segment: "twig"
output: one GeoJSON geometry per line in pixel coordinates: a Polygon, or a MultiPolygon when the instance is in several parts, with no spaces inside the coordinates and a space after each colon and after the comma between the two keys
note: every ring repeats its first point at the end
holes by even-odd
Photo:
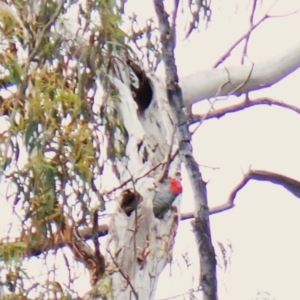
{"type": "Polygon", "coordinates": [[[113,262],[118,270],[122,276],[126,281],[129,286],[130,286],[132,291],[134,295],[136,300],[140,299],[139,298],[138,294],[135,289],[130,280],[128,275],[125,274],[125,273],[119,265],[117,261],[116,261],[111,253],[107,248],[106,250],[107,252],[110,256],[113,262]]]}
{"type": "MultiPolygon", "coordinates": [[[[242,60],[242,64],[244,64],[244,59],[247,53],[248,45],[251,33],[252,33],[252,29],[247,36],[245,41],[243,53],[242,60]]],[[[250,28],[253,28],[254,24],[253,21],[256,8],[257,0],[253,0],[252,13],[251,11],[250,18],[250,28]]]]}
{"type": "MultiPolygon", "coordinates": [[[[135,183],[139,180],[144,178],[156,169],[161,166],[167,163],[168,162],[162,162],[153,167],[148,171],[142,175],[134,179],[132,176],[128,179],[123,182],[123,183],[112,189],[108,191],[103,193],[104,195],[108,195],[120,189],[126,185],[131,182],[135,183]]],[[[170,163],[176,156],[179,152],[178,148],[171,156],[169,162],[170,163]]]]}
{"type": "Polygon", "coordinates": [[[233,113],[239,111],[258,105],[264,105],[273,106],[271,105],[277,106],[291,110],[298,114],[300,114],[300,108],[283,102],[282,101],[266,97],[262,98],[258,98],[254,100],[250,100],[246,99],[240,103],[229,106],[212,112],[206,113],[202,115],[193,115],[189,125],[191,125],[198,122],[202,122],[205,117],[205,120],[216,118],[220,118],[226,115],[226,114],[233,113]]]}
{"type": "MultiPolygon", "coordinates": [[[[254,67],[254,63],[252,62],[251,68],[249,73],[248,74],[247,78],[240,84],[236,87],[228,94],[226,98],[227,98],[231,95],[238,91],[240,89],[247,83],[250,78],[254,67]]],[[[207,112],[201,119],[199,123],[196,127],[191,133],[192,134],[194,134],[199,128],[206,119],[206,117],[210,114],[211,108],[207,111],[207,112]]],[[[217,92],[217,95],[225,85],[228,83],[230,83],[230,75],[227,69],[228,68],[225,68],[227,72],[229,79],[228,77],[228,81],[227,81],[220,86],[217,92]]],[[[217,101],[216,99],[215,102],[217,101]]],[[[189,125],[191,125],[190,123],[189,125]]]]}
{"type": "Polygon", "coordinates": [[[255,24],[243,35],[229,48],[213,66],[213,68],[217,68],[220,64],[224,62],[224,60],[230,56],[231,51],[235,48],[246,38],[251,34],[253,30],[259,26],[262,22],[271,17],[268,13],[270,12],[270,11],[274,6],[277,2],[279,0],[276,0],[271,6],[268,10],[266,14],[255,24]]]}

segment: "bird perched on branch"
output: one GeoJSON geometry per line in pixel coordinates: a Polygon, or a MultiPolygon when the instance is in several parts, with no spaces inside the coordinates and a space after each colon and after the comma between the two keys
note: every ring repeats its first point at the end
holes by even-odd
{"type": "Polygon", "coordinates": [[[179,195],[181,195],[182,191],[182,187],[181,183],[178,179],[174,178],[173,178],[166,180],[158,185],[158,189],[154,198],[153,203],[153,212],[156,218],[161,219],[162,219],[165,213],[170,209],[172,204],[179,195]]]}

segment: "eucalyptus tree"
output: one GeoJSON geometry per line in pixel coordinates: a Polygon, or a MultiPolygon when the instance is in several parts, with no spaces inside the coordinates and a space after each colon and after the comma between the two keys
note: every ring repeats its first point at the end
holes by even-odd
{"type": "MultiPolygon", "coordinates": [[[[192,115],[190,106],[205,99],[227,95],[239,95],[271,85],[298,68],[300,60],[297,54],[298,45],[282,57],[256,65],[230,68],[216,68],[182,78],[178,77],[174,55],[176,44],[176,22],[181,16],[180,4],[192,19],[186,31],[187,38],[201,22],[210,22],[212,14],[209,1],[175,1],[171,9],[167,9],[163,0],[153,0],[155,15],[144,24],[137,24],[137,15],[126,13],[127,1],[25,1],[0,1],[1,54],[1,106],[3,129],[1,135],[1,149],[2,185],[10,187],[4,198],[12,207],[13,215],[12,228],[1,241],[1,259],[5,263],[6,281],[2,283],[7,287],[1,297],[11,299],[76,299],[76,289],[69,256],[64,258],[69,272],[68,286],[64,287],[56,278],[55,270],[50,270],[43,284],[26,275],[24,262],[36,257],[47,260],[49,256],[55,256],[58,249],[70,248],[74,260],[82,264],[89,273],[91,289],[82,299],[154,299],[159,275],[171,258],[178,223],[182,217],[180,213],[181,195],[176,195],[161,214],[157,214],[156,200],[160,191],[169,187],[169,180],[180,183],[182,162],[186,167],[193,190],[195,203],[194,230],[199,251],[200,286],[205,300],[217,299],[216,259],[211,239],[209,215],[232,207],[236,190],[228,202],[218,208],[208,208],[205,184],[193,155],[189,125],[260,103],[247,100],[240,105],[210,112],[203,116],[192,115]],[[112,200],[116,203],[108,225],[98,223],[112,200]],[[165,66],[166,75],[163,80],[155,75],[156,66],[162,61],[165,66]],[[107,241],[102,244],[100,237],[105,235],[107,241]]],[[[256,174],[256,179],[277,177],[273,174],[251,171],[244,183],[256,174]]],[[[248,38],[254,26],[240,41],[248,38]]]]}

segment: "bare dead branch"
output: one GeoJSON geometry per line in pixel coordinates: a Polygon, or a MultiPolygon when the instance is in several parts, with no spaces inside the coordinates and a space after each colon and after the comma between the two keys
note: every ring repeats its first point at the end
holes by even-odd
{"type": "Polygon", "coordinates": [[[198,122],[202,122],[205,120],[216,118],[220,118],[226,115],[227,114],[232,113],[246,109],[254,106],[259,105],[277,106],[291,110],[298,114],[300,114],[300,107],[296,107],[296,106],[285,103],[283,101],[266,97],[262,98],[258,98],[253,100],[250,100],[246,99],[240,103],[236,104],[223,108],[212,111],[211,112],[199,115],[193,115],[191,118],[190,125],[198,122]]]}
{"type": "Polygon", "coordinates": [[[266,181],[283,186],[286,189],[299,199],[300,197],[300,181],[294,179],[284,175],[272,172],[261,170],[249,170],[249,172],[248,173],[244,175],[244,177],[240,183],[236,186],[230,195],[228,202],[229,203],[233,204],[237,194],[248,182],[250,180],[266,181]]]}

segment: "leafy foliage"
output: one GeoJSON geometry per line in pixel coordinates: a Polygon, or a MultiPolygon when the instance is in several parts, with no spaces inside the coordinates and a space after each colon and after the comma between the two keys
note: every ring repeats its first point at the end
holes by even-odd
{"type": "MultiPolygon", "coordinates": [[[[57,239],[57,230],[61,225],[63,212],[67,212],[70,219],[78,225],[91,225],[91,212],[95,207],[105,210],[105,204],[99,191],[101,187],[101,176],[105,168],[110,168],[116,157],[125,156],[125,147],[128,137],[114,104],[118,100],[118,96],[108,79],[112,60],[118,51],[122,51],[127,55],[135,56],[134,51],[145,49],[149,67],[155,68],[161,56],[158,40],[153,33],[158,31],[153,21],[148,21],[142,29],[132,30],[127,34],[121,29],[124,18],[125,1],[103,0],[88,1],[82,4],[60,1],[33,1],[15,0],[2,2],[0,6],[0,84],[1,88],[0,105],[2,130],[0,134],[0,165],[2,169],[1,183],[9,187],[10,193],[3,195],[17,217],[13,222],[11,234],[7,231],[7,237],[0,242],[0,259],[5,262],[7,277],[6,283],[13,297],[24,295],[37,286],[25,286],[22,279],[28,277],[21,266],[21,259],[37,247],[36,255],[41,254],[40,250],[48,243],[45,238],[53,242],[57,239]],[[77,9],[77,23],[83,28],[77,35],[88,36],[86,43],[78,45],[74,43],[66,44],[67,38],[60,33],[59,29],[68,11],[77,9]],[[133,47],[146,36],[146,44],[133,47]],[[101,90],[105,91],[101,99],[101,90]],[[156,61],[150,59],[151,54],[156,61]]],[[[45,289],[55,294],[58,290],[62,300],[64,294],[56,282],[49,280],[45,289]]],[[[208,7],[207,2],[195,3],[199,7],[208,7]]],[[[130,16],[129,20],[133,26],[136,22],[134,16],[130,16]]]]}

